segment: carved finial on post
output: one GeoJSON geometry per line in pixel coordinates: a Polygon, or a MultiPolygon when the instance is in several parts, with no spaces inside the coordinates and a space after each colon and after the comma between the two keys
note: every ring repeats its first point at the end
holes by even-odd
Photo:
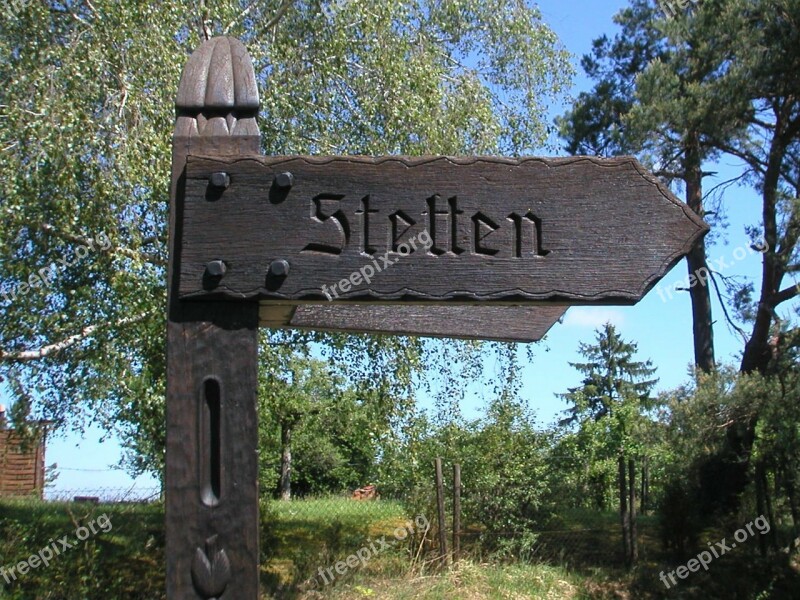
{"type": "Polygon", "coordinates": [[[237,38],[217,37],[204,42],[192,55],[185,66],[181,79],[176,100],[177,116],[175,137],[258,136],[259,132],[256,120],[259,106],[259,98],[252,61],[244,45],[237,38]]]}

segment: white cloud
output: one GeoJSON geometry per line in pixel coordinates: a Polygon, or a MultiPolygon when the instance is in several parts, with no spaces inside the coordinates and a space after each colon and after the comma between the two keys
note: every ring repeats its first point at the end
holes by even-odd
{"type": "Polygon", "coordinates": [[[620,327],[625,323],[625,317],[623,311],[619,309],[607,307],[579,306],[574,306],[569,308],[566,314],[564,322],[564,326],[595,329],[602,326],[607,322],[611,322],[615,326],[620,327]]]}

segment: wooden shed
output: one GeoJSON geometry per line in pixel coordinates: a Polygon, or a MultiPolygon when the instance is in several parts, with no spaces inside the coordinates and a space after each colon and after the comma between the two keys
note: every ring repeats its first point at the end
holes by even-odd
{"type": "Polygon", "coordinates": [[[5,409],[0,405],[0,496],[35,496],[42,499],[45,479],[45,461],[46,427],[42,428],[36,439],[23,444],[23,438],[14,430],[5,427],[5,409]]]}

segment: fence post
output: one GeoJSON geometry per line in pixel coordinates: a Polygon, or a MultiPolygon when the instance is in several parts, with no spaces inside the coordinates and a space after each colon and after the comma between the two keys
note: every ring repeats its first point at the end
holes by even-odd
{"type": "Polygon", "coordinates": [[[449,564],[447,547],[444,496],[443,475],[441,458],[435,458],[435,474],[437,497],[438,525],[439,527],[439,542],[442,561],[445,566],[449,564]]]}
{"type": "Polygon", "coordinates": [[[454,471],[453,494],[453,563],[457,565],[460,560],[461,544],[461,478],[461,465],[456,463],[453,467],[454,471]]]}

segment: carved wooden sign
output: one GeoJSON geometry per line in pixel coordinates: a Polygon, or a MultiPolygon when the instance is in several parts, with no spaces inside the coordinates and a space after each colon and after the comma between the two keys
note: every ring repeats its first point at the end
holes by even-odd
{"type": "Polygon", "coordinates": [[[259,597],[258,482],[256,399],[259,325],[302,329],[528,341],[540,339],[570,303],[635,303],[676,263],[709,228],[633,159],[450,158],[268,157],[259,156],[258,94],[252,62],[240,41],[222,37],[207,41],[189,58],[178,89],[171,185],[167,344],[166,516],[167,596],[170,600],[255,600],[259,597]]]}
{"type": "Polygon", "coordinates": [[[494,302],[547,301],[630,304],[639,300],[708,230],[703,221],[631,158],[610,159],[580,158],[557,159],[356,157],[264,157],[255,155],[232,158],[188,156],[179,293],[183,299],[219,296],[230,299],[257,298],[263,300],[489,301],[494,302]]]}

